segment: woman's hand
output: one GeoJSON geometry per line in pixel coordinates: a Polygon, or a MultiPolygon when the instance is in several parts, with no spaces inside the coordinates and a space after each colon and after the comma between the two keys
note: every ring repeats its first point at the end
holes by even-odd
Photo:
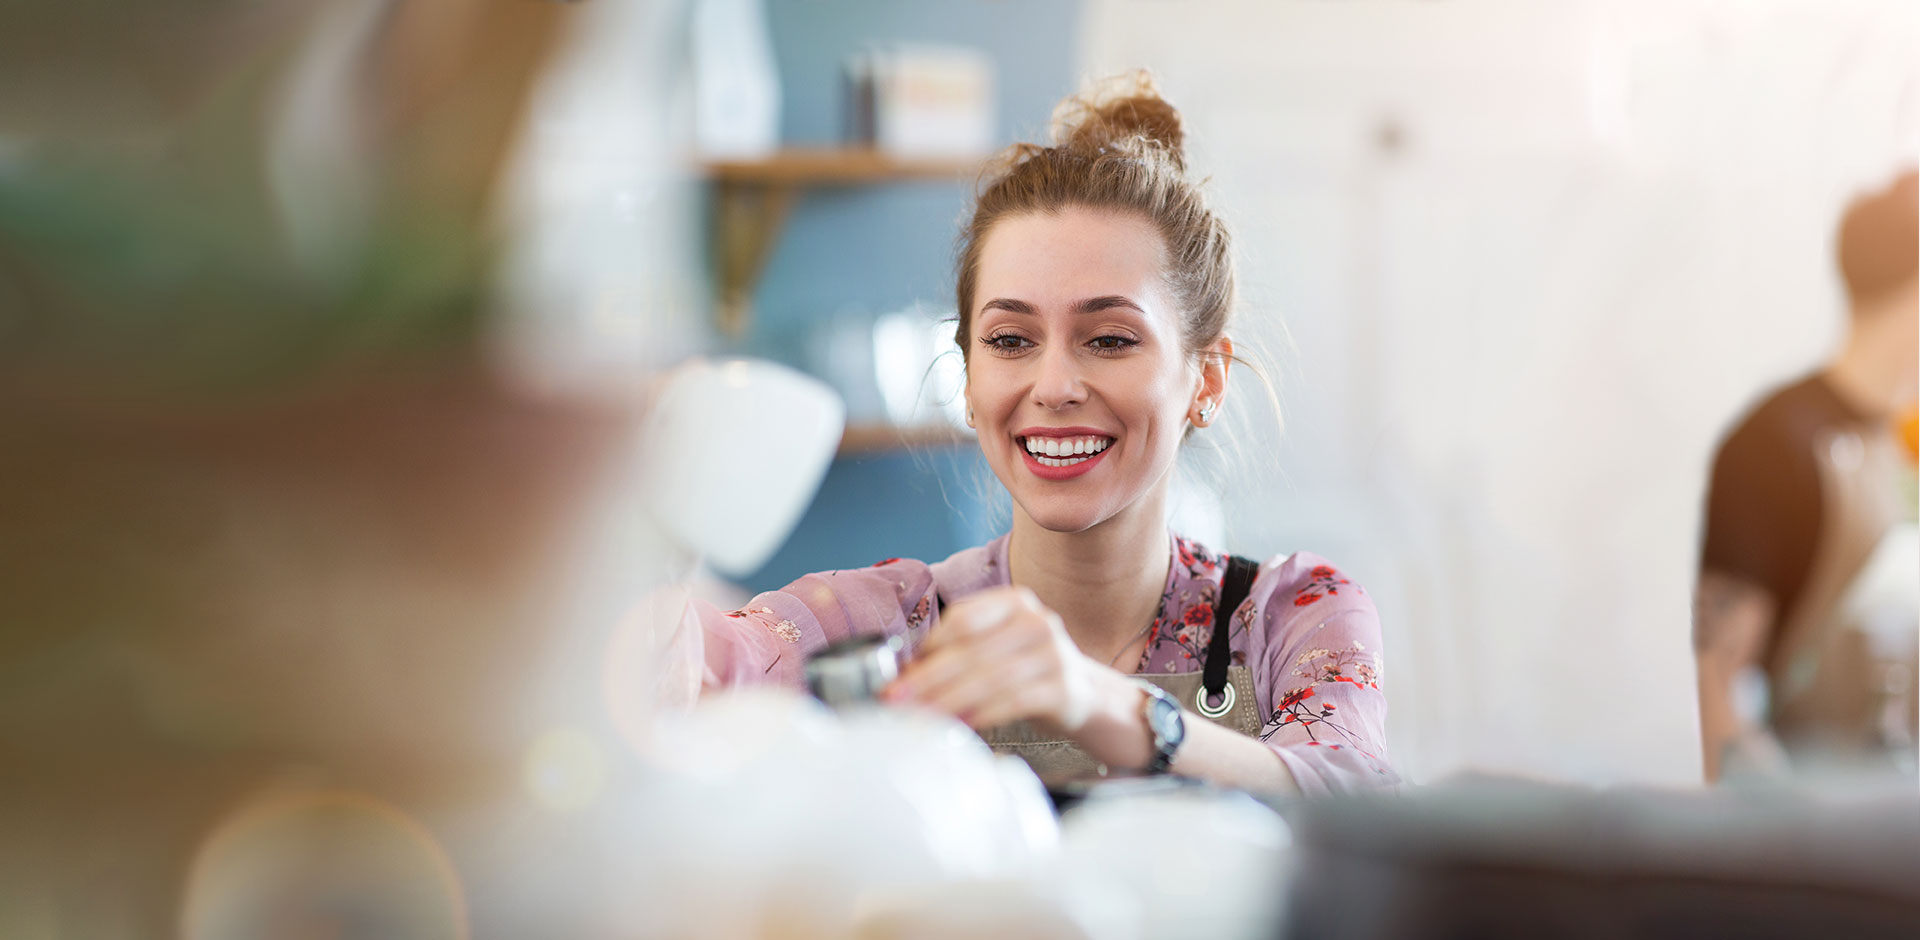
{"type": "Polygon", "coordinates": [[[1077,737],[1098,705],[1101,667],[1081,654],[1059,618],[1024,587],[1007,587],[984,591],[948,606],[902,675],[886,688],[881,697],[889,703],[911,703],[956,717],[976,729],[986,729],[1025,718],[1047,732],[1068,738],[1077,737]]]}

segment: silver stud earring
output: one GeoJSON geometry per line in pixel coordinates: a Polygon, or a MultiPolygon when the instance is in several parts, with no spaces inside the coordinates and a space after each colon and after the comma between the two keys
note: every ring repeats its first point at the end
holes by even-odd
{"type": "Polygon", "coordinates": [[[1216,406],[1214,404],[1210,404],[1199,412],[1200,423],[1203,425],[1210,422],[1216,406]]]}

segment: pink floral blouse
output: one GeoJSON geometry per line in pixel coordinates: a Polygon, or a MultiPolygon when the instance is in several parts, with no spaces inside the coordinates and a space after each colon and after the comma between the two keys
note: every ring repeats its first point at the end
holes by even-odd
{"type": "MultiPolygon", "coordinates": [[[[1246,600],[1233,615],[1230,648],[1234,665],[1251,665],[1257,706],[1267,720],[1259,736],[1285,763],[1304,793],[1320,793],[1396,785],[1385,740],[1385,699],[1381,691],[1380,628],[1375,608],[1363,590],[1323,559],[1305,552],[1263,562],[1246,600]]],[[[906,634],[910,647],[938,623],[934,586],[947,604],[980,590],[1009,584],[1006,535],[986,545],[962,551],[934,565],[908,559],[888,559],[868,568],[810,574],[779,590],[760,594],[742,609],[724,612],[696,600],[693,611],[703,630],[706,687],[768,683],[803,687],[805,657],[832,642],[869,633],[906,634]]],[[[1201,671],[1215,620],[1214,606],[1225,572],[1225,558],[1179,536],[1170,537],[1173,558],[1158,614],[1135,672],[1180,673],[1201,671]]]]}

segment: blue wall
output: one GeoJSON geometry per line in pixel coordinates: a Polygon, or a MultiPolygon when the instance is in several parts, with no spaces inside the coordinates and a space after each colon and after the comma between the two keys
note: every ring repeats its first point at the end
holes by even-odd
{"type": "MultiPolygon", "coordinates": [[[[994,59],[999,141],[1042,140],[1053,105],[1078,84],[1072,65],[1080,15],[1080,0],[765,0],[783,94],[782,133],[787,144],[821,146],[841,142],[844,127],[842,62],[869,44],[896,41],[954,44],[980,49],[994,59]]],[[[798,201],[757,289],[752,334],[731,348],[807,368],[808,335],[832,315],[847,310],[871,317],[920,302],[950,309],[954,242],[971,190],[964,183],[908,182],[811,190],[798,201]]],[[[1006,522],[1003,491],[989,508],[980,497],[999,490],[970,445],[837,461],[792,538],[766,566],[741,581],[752,591],[777,587],[808,571],[864,565],[888,556],[938,558],[996,535],[1006,522]]]]}

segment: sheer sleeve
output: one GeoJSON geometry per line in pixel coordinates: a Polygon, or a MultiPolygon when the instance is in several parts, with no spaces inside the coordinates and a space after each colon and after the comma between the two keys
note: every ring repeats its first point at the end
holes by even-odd
{"type": "Polygon", "coordinates": [[[1302,553],[1291,557],[1264,573],[1253,594],[1261,603],[1242,610],[1253,621],[1250,647],[1258,704],[1265,719],[1260,737],[1284,762],[1303,791],[1310,794],[1395,786],[1400,782],[1388,754],[1385,730],[1386,700],[1381,690],[1381,630],[1375,606],[1360,587],[1322,559],[1302,553]]]}
{"type": "Polygon", "coordinates": [[[918,561],[893,559],[870,568],[808,574],[777,591],[762,593],[737,610],[724,611],[699,600],[690,601],[683,615],[679,636],[700,643],[703,691],[759,684],[777,684],[797,688],[804,686],[804,664],[808,656],[831,643],[861,635],[907,635],[916,641],[934,617],[930,567],[918,561]]]}

